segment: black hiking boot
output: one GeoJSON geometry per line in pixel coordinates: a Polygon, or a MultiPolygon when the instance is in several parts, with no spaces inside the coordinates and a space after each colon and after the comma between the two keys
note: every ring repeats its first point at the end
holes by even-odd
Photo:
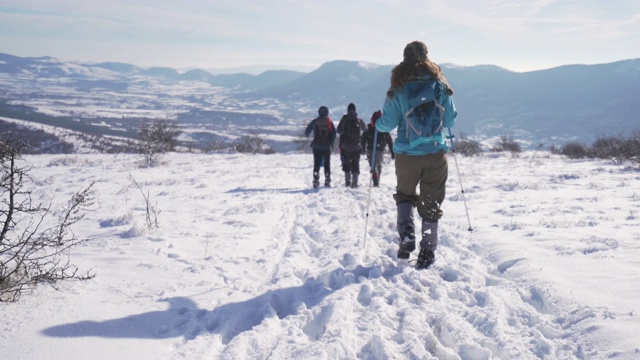
{"type": "Polygon", "coordinates": [[[331,183],[330,180],[326,180],[324,184],[325,187],[331,187],[331,183]]]}
{"type": "Polygon", "coordinates": [[[351,188],[358,188],[358,179],[359,175],[358,173],[354,173],[352,177],[351,188]]]}
{"type": "Polygon", "coordinates": [[[399,248],[397,254],[398,259],[409,259],[411,252],[415,250],[416,245],[415,244],[415,235],[413,227],[407,227],[403,235],[400,240],[399,248]]]}
{"type": "Polygon", "coordinates": [[[428,249],[422,249],[420,250],[417,261],[416,265],[416,269],[420,270],[423,269],[428,269],[435,261],[435,256],[433,251],[428,249]]]}
{"type": "Polygon", "coordinates": [[[314,189],[318,189],[319,187],[319,182],[316,180],[314,180],[313,183],[313,187],[314,189]]]}

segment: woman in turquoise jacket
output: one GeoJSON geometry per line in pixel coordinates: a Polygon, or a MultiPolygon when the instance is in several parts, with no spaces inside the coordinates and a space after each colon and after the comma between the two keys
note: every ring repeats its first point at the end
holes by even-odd
{"type": "Polygon", "coordinates": [[[380,132],[389,132],[396,128],[398,135],[394,145],[397,185],[394,197],[397,207],[397,229],[400,237],[398,255],[398,259],[408,259],[411,252],[415,250],[415,227],[413,219],[413,208],[417,207],[418,213],[422,219],[422,234],[419,253],[416,267],[421,269],[430,267],[436,259],[434,253],[438,245],[437,224],[442,215],[441,205],[445,197],[446,182],[448,175],[448,165],[446,155],[448,148],[441,130],[433,136],[433,141],[411,146],[407,137],[405,115],[409,109],[408,97],[403,89],[409,81],[433,79],[437,80],[435,88],[437,100],[444,110],[443,119],[443,128],[450,128],[454,126],[457,113],[452,99],[453,91],[448,84],[439,66],[429,60],[427,46],[419,41],[413,41],[404,48],[404,60],[392,70],[390,85],[383,109],[383,115],[376,123],[376,129],[380,132]],[[419,184],[420,188],[419,194],[415,189],[419,184]]]}

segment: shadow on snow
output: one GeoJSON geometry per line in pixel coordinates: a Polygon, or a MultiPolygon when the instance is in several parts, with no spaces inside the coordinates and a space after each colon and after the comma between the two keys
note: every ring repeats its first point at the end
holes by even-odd
{"type": "MultiPolygon", "coordinates": [[[[169,303],[169,309],[160,311],[152,311],[104,321],[82,321],[55,326],[42,330],[43,335],[53,337],[88,337],[162,339],[183,337],[190,340],[202,333],[219,334],[223,345],[231,342],[236,336],[261,324],[265,318],[276,317],[282,319],[318,305],[325,297],[347,286],[358,283],[361,277],[376,277],[380,274],[378,266],[369,267],[357,266],[354,270],[337,269],[314,278],[310,278],[301,286],[272,290],[246,301],[224,304],[212,310],[200,309],[194,301],[185,297],[176,297],[159,300],[169,303]]],[[[319,321],[315,319],[302,329],[310,336],[316,337],[322,332],[327,319],[319,321]]],[[[320,310],[318,317],[325,317],[320,310]]]]}

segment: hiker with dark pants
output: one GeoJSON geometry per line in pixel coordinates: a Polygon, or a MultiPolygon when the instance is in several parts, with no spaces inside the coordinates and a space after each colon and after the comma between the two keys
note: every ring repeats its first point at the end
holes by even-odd
{"type": "Polygon", "coordinates": [[[308,125],[305,131],[305,136],[308,137],[313,131],[314,137],[311,145],[313,152],[314,159],[313,176],[313,188],[319,188],[319,171],[322,164],[324,167],[324,174],[325,178],[324,187],[330,187],[331,183],[330,157],[336,136],[336,130],[332,120],[328,117],[329,111],[326,106],[321,106],[318,111],[319,117],[311,121],[308,125]]]}
{"type": "MultiPolygon", "coordinates": [[[[375,156],[375,162],[372,173],[372,181],[374,187],[378,187],[382,169],[383,158],[385,147],[388,147],[391,155],[391,160],[395,159],[395,154],[393,150],[393,140],[388,132],[378,132],[377,134],[375,156]]],[[[362,143],[362,147],[365,151],[367,161],[370,163],[373,153],[375,130],[375,121],[381,117],[381,111],[379,110],[372,114],[370,125],[367,125],[367,130],[363,133],[361,143],[362,143]]]]}
{"type": "Polygon", "coordinates": [[[438,220],[444,215],[441,206],[445,198],[445,187],[448,174],[448,166],[446,154],[448,150],[442,132],[442,128],[450,128],[454,126],[457,112],[451,96],[453,91],[448,84],[439,66],[429,59],[426,44],[415,40],[405,47],[403,61],[393,68],[389,88],[383,109],[382,117],[376,121],[376,127],[379,132],[388,132],[398,127],[397,136],[394,144],[397,185],[394,197],[397,208],[397,229],[400,237],[398,255],[398,259],[408,259],[411,252],[415,250],[415,228],[413,214],[414,206],[422,219],[422,234],[416,267],[420,269],[427,268],[435,262],[435,251],[438,244],[438,220]],[[420,143],[414,140],[412,129],[407,123],[413,107],[410,103],[416,100],[410,95],[412,90],[421,86],[432,98],[431,107],[439,111],[440,126],[429,137],[429,141],[420,143]],[[419,185],[419,194],[415,191],[419,185]]]}
{"type": "Polygon", "coordinates": [[[345,174],[345,187],[358,188],[359,167],[360,157],[362,153],[361,140],[361,133],[366,130],[366,125],[363,120],[359,118],[354,103],[349,103],[347,110],[347,114],[344,115],[338,125],[337,132],[340,136],[340,144],[343,157],[342,168],[345,174]]]}

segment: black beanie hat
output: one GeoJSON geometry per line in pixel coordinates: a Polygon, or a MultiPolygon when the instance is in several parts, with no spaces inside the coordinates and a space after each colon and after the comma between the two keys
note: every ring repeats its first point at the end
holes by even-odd
{"type": "Polygon", "coordinates": [[[356,109],[355,104],[351,103],[348,106],[347,110],[350,111],[356,111],[356,109]]]}
{"type": "Polygon", "coordinates": [[[328,108],[325,106],[321,106],[318,111],[319,116],[328,116],[329,112],[328,108]]]}

